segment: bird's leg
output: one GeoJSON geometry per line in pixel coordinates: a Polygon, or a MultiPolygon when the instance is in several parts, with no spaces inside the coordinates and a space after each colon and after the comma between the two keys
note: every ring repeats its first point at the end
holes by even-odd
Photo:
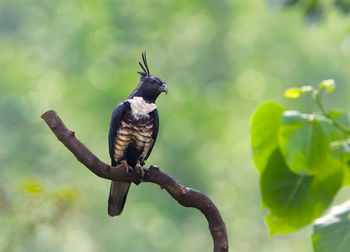
{"type": "Polygon", "coordinates": [[[125,170],[128,175],[129,171],[133,171],[133,168],[127,164],[128,163],[124,160],[122,160],[121,163],[122,164],[126,165],[125,166],[125,170]]]}
{"type": "Polygon", "coordinates": [[[133,171],[133,168],[131,166],[127,165],[125,167],[126,173],[129,173],[129,171],[133,171]]]}
{"type": "Polygon", "coordinates": [[[144,168],[142,166],[140,161],[138,160],[136,165],[135,168],[135,169],[138,173],[141,172],[141,177],[144,177],[144,168]]]}

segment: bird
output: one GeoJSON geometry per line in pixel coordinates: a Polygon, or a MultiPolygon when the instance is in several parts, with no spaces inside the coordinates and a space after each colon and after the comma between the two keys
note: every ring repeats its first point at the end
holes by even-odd
{"type": "MultiPolygon", "coordinates": [[[[115,166],[119,164],[124,164],[127,172],[134,169],[143,177],[144,173],[143,166],[151,153],[157,138],[159,127],[159,117],[157,108],[155,103],[159,95],[164,92],[168,94],[168,88],[165,81],[157,77],[150,74],[146,56],[146,52],[142,52],[142,58],[143,64],[139,61],[142,72],[137,72],[140,76],[140,80],[137,86],[125,100],[117,105],[113,111],[111,118],[108,140],[109,144],[109,153],[111,160],[111,165],[115,166]]],[[[129,190],[130,186],[129,182],[112,181],[111,183],[108,201],[108,214],[113,217],[121,214],[123,210],[129,190]]]]}

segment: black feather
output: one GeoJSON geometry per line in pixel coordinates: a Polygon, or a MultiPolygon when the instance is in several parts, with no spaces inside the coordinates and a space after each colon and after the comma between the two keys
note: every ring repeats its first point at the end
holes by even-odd
{"type": "MultiPolygon", "coordinates": [[[[122,213],[130,186],[130,183],[116,181],[112,181],[110,191],[108,202],[108,215],[113,216],[119,215],[122,213]]],[[[121,124],[122,119],[125,111],[125,103],[119,103],[113,112],[110,125],[109,138],[109,152],[111,160],[111,165],[113,166],[117,165],[117,161],[114,158],[114,150],[115,146],[114,145],[117,132],[121,124]]]]}
{"type": "Polygon", "coordinates": [[[149,72],[148,64],[146,56],[146,52],[143,52],[142,55],[143,62],[147,70],[147,74],[150,75],[150,70],[149,72]]]}
{"type": "Polygon", "coordinates": [[[138,62],[140,66],[144,72],[145,73],[137,72],[142,75],[147,75],[147,72],[141,62],[138,62]]]}
{"type": "Polygon", "coordinates": [[[112,166],[114,166],[116,165],[116,161],[114,159],[114,147],[115,149],[114,143],[116,136],[116,134],[120,126],[123,116],[125,107],[124,103],[121,103],[117,105],[112,114],[111,123],[110,121],[109,140],[109,152],[112,166]]]}
{"type": "Polygon", "coordinates": [[[142,76],[140,77],[145,77],[147,74],[143,72],[136,72],[142,76]]]}
{"type": "Polygon", "coordinates": [[[153,127],[152,138],[151,145],[148,151],[144,160],[146,161],[150,155],[151,153],[157,138],[159,127],[159,118],[157,109],[156,109],[150,113],[151,117],[153,117],[153,127]]]}

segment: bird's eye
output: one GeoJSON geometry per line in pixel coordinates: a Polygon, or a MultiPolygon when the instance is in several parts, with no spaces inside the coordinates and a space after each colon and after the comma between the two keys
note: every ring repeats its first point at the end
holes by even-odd
{"type": "Polygon", "coordinates": [[[163,84],[159,81],[158,80],[152,79],[151,82],[152,84],[156,84],[160,86],[163,84]]]}

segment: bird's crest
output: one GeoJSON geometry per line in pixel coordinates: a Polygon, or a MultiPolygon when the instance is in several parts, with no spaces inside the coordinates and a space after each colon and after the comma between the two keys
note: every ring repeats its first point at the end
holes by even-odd
{"type": "Polygon", "coordinates": [[[148,76],[146,75],[150,75],[150,74],[149,70],[146,56],[146,52],[143,52],[142,55],[143,65],[139,60],[139,64],[143,71],[144,72],[136,72],[138,73],[143,77],[148,76]]]}

